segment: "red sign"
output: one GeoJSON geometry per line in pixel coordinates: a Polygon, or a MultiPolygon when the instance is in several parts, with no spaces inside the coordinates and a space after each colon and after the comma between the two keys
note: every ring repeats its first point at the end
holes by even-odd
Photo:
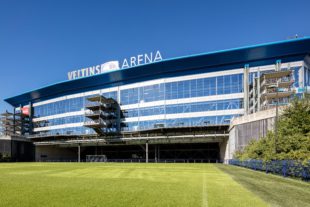
{"type": "Polygon", "coordinates": [[[29,116],[29,107],[22,107],[21,110],[22,110],[22,114],[25,115],[29,116]]]}

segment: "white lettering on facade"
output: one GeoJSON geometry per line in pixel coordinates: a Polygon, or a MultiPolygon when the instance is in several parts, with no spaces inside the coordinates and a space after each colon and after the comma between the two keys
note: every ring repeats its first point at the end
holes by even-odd
{"type": "Polygon", "coordinates": [[[94,68],[96,68],[95,73],[95,74],[99,74],[100,72],[100,65],[98,65],[94,68]]]}
{"type": "Polygon", "coordinates": [[[154,62],[159,61],[163,60],[162,59],[162,57],[159,51],[157,51],[155,55],[154,62]]]}
{"type": "Polygon", "coordinates": [[[90,68],[89,73],[90,77],[91,75],[95,75],[95,66],[91,67],[90,68]]]}
{"type": "Polygon", "coordinates": [[[146,54],[144,54],[144,59],[145,63],[151,63],[152,61],[152,54],[151,52],[150,57],[146,54]]]}
{"type": "MultiPolygon", "coordinates": [[[[95,75],[111,71],[111,70],[115,70],[120,68],[119,66],[119,62],[117,61],[108,61],[110,62],[103,63],[103,64],[81,69],[68,72],[68,79],[71,80],[84,77],[89,76],[95,75]]],[[[162,60],[162,56],[160,52],[161,51],[156,51],[155,55],[154,56],[152,51],[150,54],[140,54],[136,56],[133,56],[129,58],[125,58],[122,62],[122,69],[151,63],[160,61],[162,60]]]]}
{"type": "Polygon", "coordinates": [[[128,68],[129,67],[127,59],[125,58],[122,65],[122,68],[128,68]]]}
{"type": "Polygon", "coordinates": [[[131,67],[136,66],[136,57],[132,57],[129,59],[131,59],[130,64],[131,62],[131,67]]]}
{"type": "Polygon", "coordinates": [[[162,57],[160,51],[156,51],[155,55],[154,56],[152,51],[150,54],[140,54],[136,56],[131,57],[130,56],[129,61],[125,58],[123,61],[121,69],[122,68],[128,68],[145,64],[161,61],[162,59],[162,57]]]}
{"type": "Polygon", "coordinates": [[[143,55],[138,55],[137,58],[138,56],[137,60],[137,64],[140,65],[143,63],[143,55]]]}
{"type": "Polygon", "coordinates": [[[117,61],[111,61],[103,64],[90,67],[68,72],[68,79],[71,80],[79,78],[86,77],[91,75],[95,75],[100,74],[105,72],[109,72],[110,70],[114,70],[119,69],[119,62],[117,61]]]}

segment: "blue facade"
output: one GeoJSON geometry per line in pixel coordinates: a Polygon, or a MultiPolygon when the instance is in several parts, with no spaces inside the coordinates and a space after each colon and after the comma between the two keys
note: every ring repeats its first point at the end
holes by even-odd
{"type": "MultiPolygon", "coordinates": [[[[141,103],[153,103],[159,101],[164,101],[168,100],[177,101],[181,101],[187,99],[192,99],[197,97],[206,98],[210,96],[240,94],[243,90],[243,85],[242,74],[234,74],[215,77],[194,79],[154,84],[140,87],[135,87],[128,89],[120,89],[119,92],[115,91],[106,93],[102,93],[103,96],[117,100],[120,100],[120,105],[124,106],[141,103]],[[116,96],[120,93],[120,97],[116,96]]],[[[149,116],[179,114],[201,112],[212,112],[226,110],[243,109],[243,98],[229,99],[187,103],[154,105],[150,107],[137,107],[124,110],[125,120],[129,118],[150,117],[149,116]]],[[[34,114],[34,118],[46,117],[49,119],[35,122],[35,128],[55,126],[76,123],[82,123],[90,120],[83,115],[78,115],[70,116],[70,112],[79,112],[84,111],[88,95],[82,97],[72,98],[45,104],[33,107],[34,114]],[[68,116],[59,118],[48,118],[48,116],[58,115],[61,114],[68,114],[68,116]]],[[[232,117],[243,113],[238,114],[226,115],[207,116],[184,118],[171,119],[167,118],[162,119],[131,121],[126,122],[127,127],[122,128],[123,131],[130,131],[145,130],[154,128],[159,124],[169,127],[192,126],[201,126],[219,124],[227,124],[232,117]]],[[[58,134],[90,134],[95,132],[91,129],[88,129],[83,126],[71,128],[71,126],[67,131],[63,129],[53,129],[41,131],[39,133],[58,134]]]]}
{"type": "MultiPolygon", "coordinates": [[[[272,65],[278,60],[287,63],[303,61],[310,51],[310,38],[300,39],[268,44],[192,56],[168,60],[113,72],[56,84],[7,99],[5,100],[16,108],[29,104],[33,105],[33,112],[34,134],[95,134],[93,130],[82,125],[89,120],[84,115],[88,102],[89,92],[95,92],[92,94],[100,94],[108,98],[112,98],[117,101],[124,112],[126,126],[121,131],[133,131],[146,130],[161,127],[190,127],[228,124],[233,117],[244,114],[244,77],[243,68],[248,63],[250,68],[259,66],[263,68],[268,65],[272,65]],[[67,95],[77,95],[68,98],[67,95]]],[[[309,72],[306,66],[299,65],[293,68],[295,81],[293,86],[297,88],[309,86],[309,72]]],[[[257,76],[257,70],[249,73],[249,85],[253,78],[257,76]]],[[[284,104],[290,100],[282,100],[284,104]]]]}

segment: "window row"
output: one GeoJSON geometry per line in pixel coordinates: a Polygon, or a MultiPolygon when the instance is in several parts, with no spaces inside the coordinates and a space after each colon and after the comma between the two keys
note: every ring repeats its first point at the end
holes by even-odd
{"type": "Polygon", "coordinates": [[[238,115],[228,115],[224,116],[208,116],[206,117],[188,118],[175,119],[159,120],[144,121],[138,122],[131,122],[127,123],[127,127],[123,128],[123,131],[135,131],[151,129],[164,127],[168,128],[175,127],[191,127],[204,126],[218,124],[229,124],[231,120],[234,116],[240,116],[238,115]]]}
{"type": "Polygon", "coordinates": [[[125,114],[125,117],[129,118],[130,117],[147,116],[165,114],[189,113],[192,112],[213,111],[219,110],[240,109],[244,108],[243,107],[243,99],[232,99],[228,100],[223,100],[215,101],[203,102],[184,104],[178,104],[162,106],[151,107],[127,110],[125,114]]]}
{"type": "MultiPolygon", "coordinates": [[[[127,118],[131,117],[146,116],[165,114],[170,114],[185,113],[194,112],[211,111],[220,110],[239,109],[243,108],[243,104],[242,99],[232,99],[230,100],[222,100],[216,101],[204,102],[185,104],[179,104],[163,106],[150,107],[137,109],[133,109],[126,111],[125,116],[127,118]]],[[[43,127],[59,125],[84,122],[90,119],[82,115],[77,116],[72,116],[53,119],[40,121],[33,124],[35,128],[39,127],[43,127]]]]}
{"type": "Polygon", "coordinates": [[[34,117],[40,117],[53,115],[58,114],[75,111],[79,111],[83,108],[84,102],[84,98],[82,97],[77,97],[79,98],[74,98],[60,101],[43,105],[38,106],[34,107],[34,117]]]}
{"type": "MultiPolygon", "coordinates": [[[[88,96],[84,97],[81,97],[64,100],[47,104],[34,107],[34,117],[41,117],[70,112],[79,111],[84,109],[85,103],[87,104],[88,103],[87,98],[88,96]]],[[[115,91],[113,92],[103,93],[102,95],[105,97],[110,98],[114,98],[112,99],[117,100],[117,92],[115,91]]]]}
{"type": "Polygon", "coordinates": [[[58,118],[54,119],[46,120],[35,122],[34,121],[34,126],[35,128],[42,127],[52,126],[59,125],[74,123],[78,123],[83,122],[89,119],[84,116],[80,115],[81,116],[73,116],[58,118]]]}
{"type": "Polygon", "coordinates": [[[96,132],[92,129],[85,127],[69,127],[71,128],[56,129],[45,131],[38,132],[35,134],[41,135],[45,135],[43,136],[50,135],[79,135],[92,134],[96,134],[96,132]]]}
{"type": "MultiPolygon", "coordinates": [[[[243,92],[243,74],[237,74],[233,75],[230,75],[190,80],[175,82],[170,82],[148,86],[123,90],[121,90],[121,95],[120,99],[122,105],[133,104],[141,102],[148,102],[161,100],[165,100],[205,96],[238,93],[243,92]]],[[[40,117],[82,110],[87,102],[87,97],[77,97],[79,98],[74,98],[34,107],[34,117],[40,117]]],[[[295,80],[293,87],[299,87],[300,72],[301,68],[299,67],[293,67],[293,80],[295,80]]],[[[309,85],[310,81],[310,73],[308,69],[305,69],[304,75],[305,85],[309,85]]],[[[103,96],[117,100],[117,91],[104,93],[103,96]]],[[[253,77],[257,77],[257,72],[249,73],[249,83],[252,84],[253,77]]],[[[265,71],[262,73],[268,73],[274,70],[265,71]]]]}
{"type": "Polygon", "coordinates": [[[134,104],[141,102],[147,102],[163,100],[177,99],[195,97],[205,96],[226,94],[239,93],[243,91],[243,74],[234,74],[236,75],[217,76],[219,77],[205,78],[197,79],[174,82],[170,82],[141,87],[122,90],[120,99],[122,105],[134,104]]]}
{"type": "MultiPolygon", "coordinates": [[[[150,121],[132,122],[127,123],[127,126],[122,129],[122,131],[134,131],[152,129],[162,127],[172,128],[173,127],[191,127],[204,126],[218,124],[229,124],[231,119],[235,116],[239,115],[227,115],[225,116],[213,116],[193,118],[170,119],[166,120],[154,120],[150,121]]],[[[92,129],[83,126],[81,127],[73,127],[60,129],[56,129],[38,132],[36,133],[39,135],[78,135],[93,134],[97,133],[92,129]]]]}
{"type": "MultiPolygon", "coordinates": [[[[152,101],[176,99],[205,96],[238,93],[242,92],[243,89],[242,84],[242,74],[237,74],[235,75],[230,75],[190,80],[158,84],[147,86],[123,90],[120,91],[121,95],[120,99],[122,105],[132,104],[142,102],[152,102],[152,101]]],[[[34,107],[34,117],[41,117],[82,110],[87,102],[87,97],[77,97],[79,98],[74,98],[56,102],[34,107]]],[[[117,100],[117,91],[112,91],[114,92],[102,93],[103,96],[117,100]]]]}

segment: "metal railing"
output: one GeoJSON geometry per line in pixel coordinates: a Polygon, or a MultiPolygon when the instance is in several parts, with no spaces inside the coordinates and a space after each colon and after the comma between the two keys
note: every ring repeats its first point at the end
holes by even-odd
{"type": "Polygon", "coordinates": [[[84,125],[102,125],[105,123],[103,121],[99,120],[88,120],[84,122],[84,125]]]}
{"type": "Polygon", "coordinates": [[[269,173],[281,175],[284,177],[295,177],[300,178],[306,181],[310,181],[310,159],[306,164],[299,161],[291,160],[277,160],[273,161],[265,162],[261,160],[248,160],[244,161],[233,159],[228,161],[228,164],[233,165],[239,166],[251,169],[260,171],[264,171],[267,173],[269,173]]]}
{"type": "Polygon", "coordinates": [[[99,115],[103,112],[100,110],[93,111],[91,110],[85,110],[84,114],[87,115],[99,115]]]}
{"type": "Polygon", "coordinates": [[[281,77],[283,78],[278,78],[264,79],[262,83],[261,84],[262,88],[265,85],[277,84],[277,82],[281,84],[282,83],[293,83],[294,81],[295,80],[291,77],[281,77]]]}
{"type": "MultiPolygon", "coordinates": [[[[148,163],[221,163],[221,161],[216,159],[156,159],[148,159],[148,163]]],[[[136,159],[108,159],[105,161],[103,162],[118,163],[146,163],[146,159],[138,158],[136,159]]],[[[57,160],[51,159],[42,159],[37,161],[38,162],[78,162],[78,159],[55,159],[57,160]]],[[[80,162],[87,162],[87,160],[85,159],[81,159],[80,162]]]]}
{"type": "Polygon", "coordinates": [[[90,116],[94,115],[95,116],[100,116],[98,115],[105,117],[114,117],[116,116],[115,113],[108,113],[104,111],[100,110],[94,110],[96,111],[89,110],[85,110],[85,116],[90,116]]]}

